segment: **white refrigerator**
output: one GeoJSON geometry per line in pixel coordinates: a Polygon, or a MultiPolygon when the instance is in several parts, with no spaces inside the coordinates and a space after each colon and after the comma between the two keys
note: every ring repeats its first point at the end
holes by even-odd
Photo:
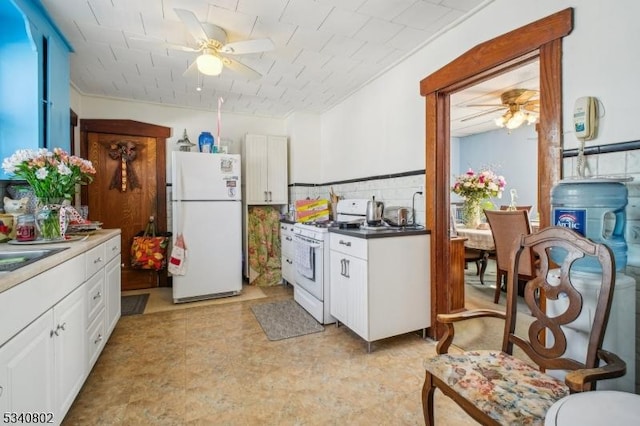
{"type": "Polygon", "coordinates": [[[186,247],[185,275],[173,275],[173,302],[177,303],[236,295],[242,291],[242,254],[241,163],[240,155],[173,151],[171,168],[172,184],[172,220],[173,244],[179,232],[183,234],[186,247]]]}

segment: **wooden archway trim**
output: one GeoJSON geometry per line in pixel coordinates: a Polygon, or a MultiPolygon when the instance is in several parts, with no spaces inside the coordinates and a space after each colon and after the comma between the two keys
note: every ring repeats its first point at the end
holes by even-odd
{"type": "Polygon", "coordinates": [[[451,313],[450,274],[449,218],[450,192],[450,172],[449,95],[454,92],[514,68],[524,63],[538,58],[540,65],[540,122],[538,126],[538,206],[541,226],[549,226],[550,206],[549,196],[552,186],[560,179],[562,163],[561,159],[562,139],[562,38],[573,30],[573,9],[569,8],[480,44],[465,53],[450,63],[420,81],[420,94],[426,97],[426,156],[425,197],[426,225],[431,231],[431,326],[429,334],[432,338],[438,338],[443,332],[436,320],[437,313],[451,313]]]}

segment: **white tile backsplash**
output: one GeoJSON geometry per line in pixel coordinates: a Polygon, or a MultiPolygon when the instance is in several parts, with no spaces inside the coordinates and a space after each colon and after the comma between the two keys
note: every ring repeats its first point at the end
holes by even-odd
{"type": "MultiPolygon", "coordinates": [[[[289,188],[289,194],[290,202],[294,204],[295,200],[322,198],[329,199],[329,191],[332,187],[334,192],[345,199],[369,199],[374,195],[378,201],[384,202],[385,206],[402,206],[411,208],[413,194],[417,191],[423,191],[425,181],[424,174],[411,176],[375,179],[329,185],[307,186],[293,186],[289,188]]],[[[415,195],[416,223],[424,225],[425,221],[425,196],[415,195]]]]}

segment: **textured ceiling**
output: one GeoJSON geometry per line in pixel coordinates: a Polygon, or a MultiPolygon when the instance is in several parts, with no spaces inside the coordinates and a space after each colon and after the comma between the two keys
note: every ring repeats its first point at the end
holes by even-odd
{"type": "Polygon", "coordinates": [[[475,8],[488,2],[483,0],[117,0],[40,0],[75,50],[71,56],[71,81],[82,94],[215,110],[219,96],[224,99],[223,111],[279,117],[298,111],[321,113],[335,105],[364,84],[398,62],[448,27],[458,22],[475,8]],[[226,68],[218,77],[204,76],[193,70],[184,74],[199,53],[166,48],[167,43],[195,47],[195,42],[175,13],[174,8],[189,9],[203,22],[214,24],[226,30],[228,42],[269,37],[275,44],[274,50],[257,54],[236,55],[232,57],[263,75],[250,81],[226,68]]]}

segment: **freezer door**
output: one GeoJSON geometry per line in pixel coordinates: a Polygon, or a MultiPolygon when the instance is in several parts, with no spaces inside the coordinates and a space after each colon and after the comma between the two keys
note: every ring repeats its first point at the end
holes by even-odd
{"type": "Polygon", "coordinates": [[[229,154],[216,154],[192,152],[173,151],[171,168],[172,182],[172,200],[241,200],[241,161],[239,155],[229,154]]]}
{"type": "Polygon", "coordinates": [[[237,201],[213,202],[188,201],[184,202],[173,202],[174,207],[173,218],[174,242],[178,232],[182,229],[187,250],[186,259],[186,274],[182,276],[173,276],[173,297],[175,302],[212,298],[241,292],[242,287],[241,202],[237,201]],[[178,221],[182,221],[182,227],[179,226],[178,221]]]}

